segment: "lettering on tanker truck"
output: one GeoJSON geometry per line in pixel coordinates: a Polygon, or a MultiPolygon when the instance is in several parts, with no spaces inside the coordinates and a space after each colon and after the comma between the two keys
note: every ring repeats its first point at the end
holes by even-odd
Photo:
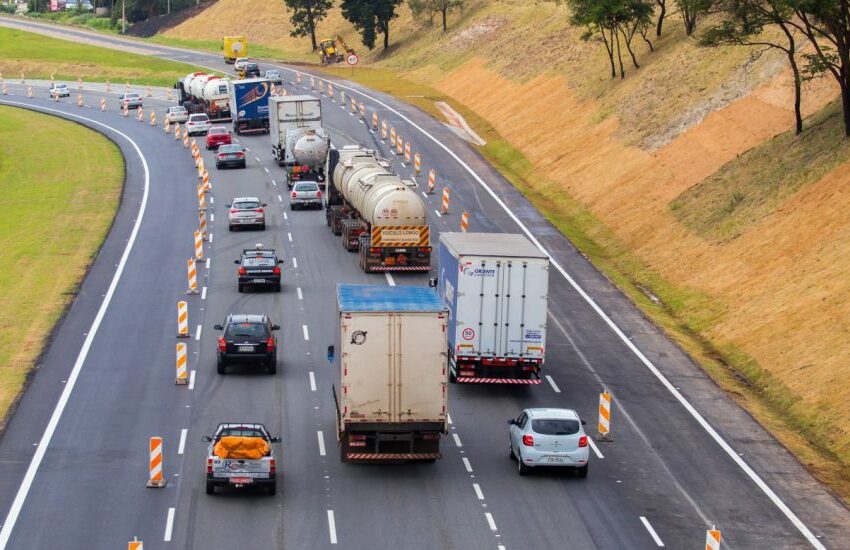
{"type": "Polygon", "coordinates": [[[428,246],[430,242],[430,230],[428,226],[397,226],[385,227],[373,227],[371,233],[371,245],[376,247],[409,246],[428,246]]]}

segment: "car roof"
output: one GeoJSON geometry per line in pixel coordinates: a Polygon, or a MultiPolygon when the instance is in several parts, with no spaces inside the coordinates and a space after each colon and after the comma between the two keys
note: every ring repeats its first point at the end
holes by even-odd
{"type": "Polygon", "coordinates": [[[267,319],[266,315],[262,314],[229,314],[226,322],[235,323],[263,323],[267,319]]]}
{"type": "Polygon", "coordinates": [[[579,417],[575,410],[559,408],[535,408],[526,410],[531,418],[540,418],[563,419],[579,420],[579,417]]]}
{"type": "Polygon", "coordinates": [[[171,106],[170,108],[169,106],[169,110],[177,110],[186,111],[186,108],[182,106],[171,106]]]}

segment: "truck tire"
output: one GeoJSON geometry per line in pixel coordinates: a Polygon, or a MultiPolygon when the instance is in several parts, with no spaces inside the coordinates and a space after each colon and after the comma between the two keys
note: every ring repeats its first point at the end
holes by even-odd
{"type": "Polygon", "coordinates": [[[330,149],[327,160],[327,169],[325,175],[325,180],[329,185],[333,184],[332,180],[335,169],[339,161],[339,150],[335,149],[330,149]]]}
{"type": "Polygon", "coordinates": [[[214,495],[215,493],[215,483],[211,481],[207,480],[206,483],[206,494],[209,495],[214,495]]]}

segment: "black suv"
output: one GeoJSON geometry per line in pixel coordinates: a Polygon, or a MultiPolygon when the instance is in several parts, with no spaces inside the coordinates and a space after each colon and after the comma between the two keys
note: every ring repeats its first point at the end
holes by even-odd
{"type": "Polygon", "coordinates": [[[240,259],[235,260],[234,263],[240,266],[238,270],[238,291],[243,293],[247,285],[256,286],[270,286],[276,293],[281,291],[281,269],[279,265],[285,262],[276,256],[275,249],[265,249],[260,244],[253,249],[243,249],[240,259]]]}
{"type": "Polygon", "coordinates": [[[280,329],[279,325],[274,325],[266,315],[230,314],[227,318],[224,325],[215,325],[214,329],[223,331],[218,340],[217,363],[218,374],[225,374],[227,366],[237,364],[259,365],[264,367],[269,374],[276,374],[277,339],[272,332],[280,329]]]}
{"type": "Polygon", "coordinates": [[[241,70],[241,77],[245,79],[253,77],[260,78],[260,69],[258,63],[246,63],[241,70]]]}

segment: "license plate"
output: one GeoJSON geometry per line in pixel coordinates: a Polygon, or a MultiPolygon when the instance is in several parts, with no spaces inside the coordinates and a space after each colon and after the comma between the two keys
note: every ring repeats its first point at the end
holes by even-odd
{"type": "Polygon", "coordinates": [[[238,346],[238,351],[241,352],[254,352],[255,348],[254,346],[238,346]]]}
{"type": "Polygon", "coordinates": [[[253,482],[252,478],[248,477],[234,477],[230,478],[230,483],[235,484],[249,484],[253,482]]]}
{"type": "Polygon", "coordinates": [[[352,447],[365,447],[367,442],[363,441],[351,441],[353,442],[349,442],[349,446],[352,447]]]}
{"type": "Polygon", "coordinates": [[[265,283],[267,282],[266,279],[253,279],[253,283],[265,283]]]}
{"type": "Polygon", "coordinates": [[[566,458],[564,457],[548,457],[548,462],[551,463],[564,463],[566,462],[566,458]]]}

